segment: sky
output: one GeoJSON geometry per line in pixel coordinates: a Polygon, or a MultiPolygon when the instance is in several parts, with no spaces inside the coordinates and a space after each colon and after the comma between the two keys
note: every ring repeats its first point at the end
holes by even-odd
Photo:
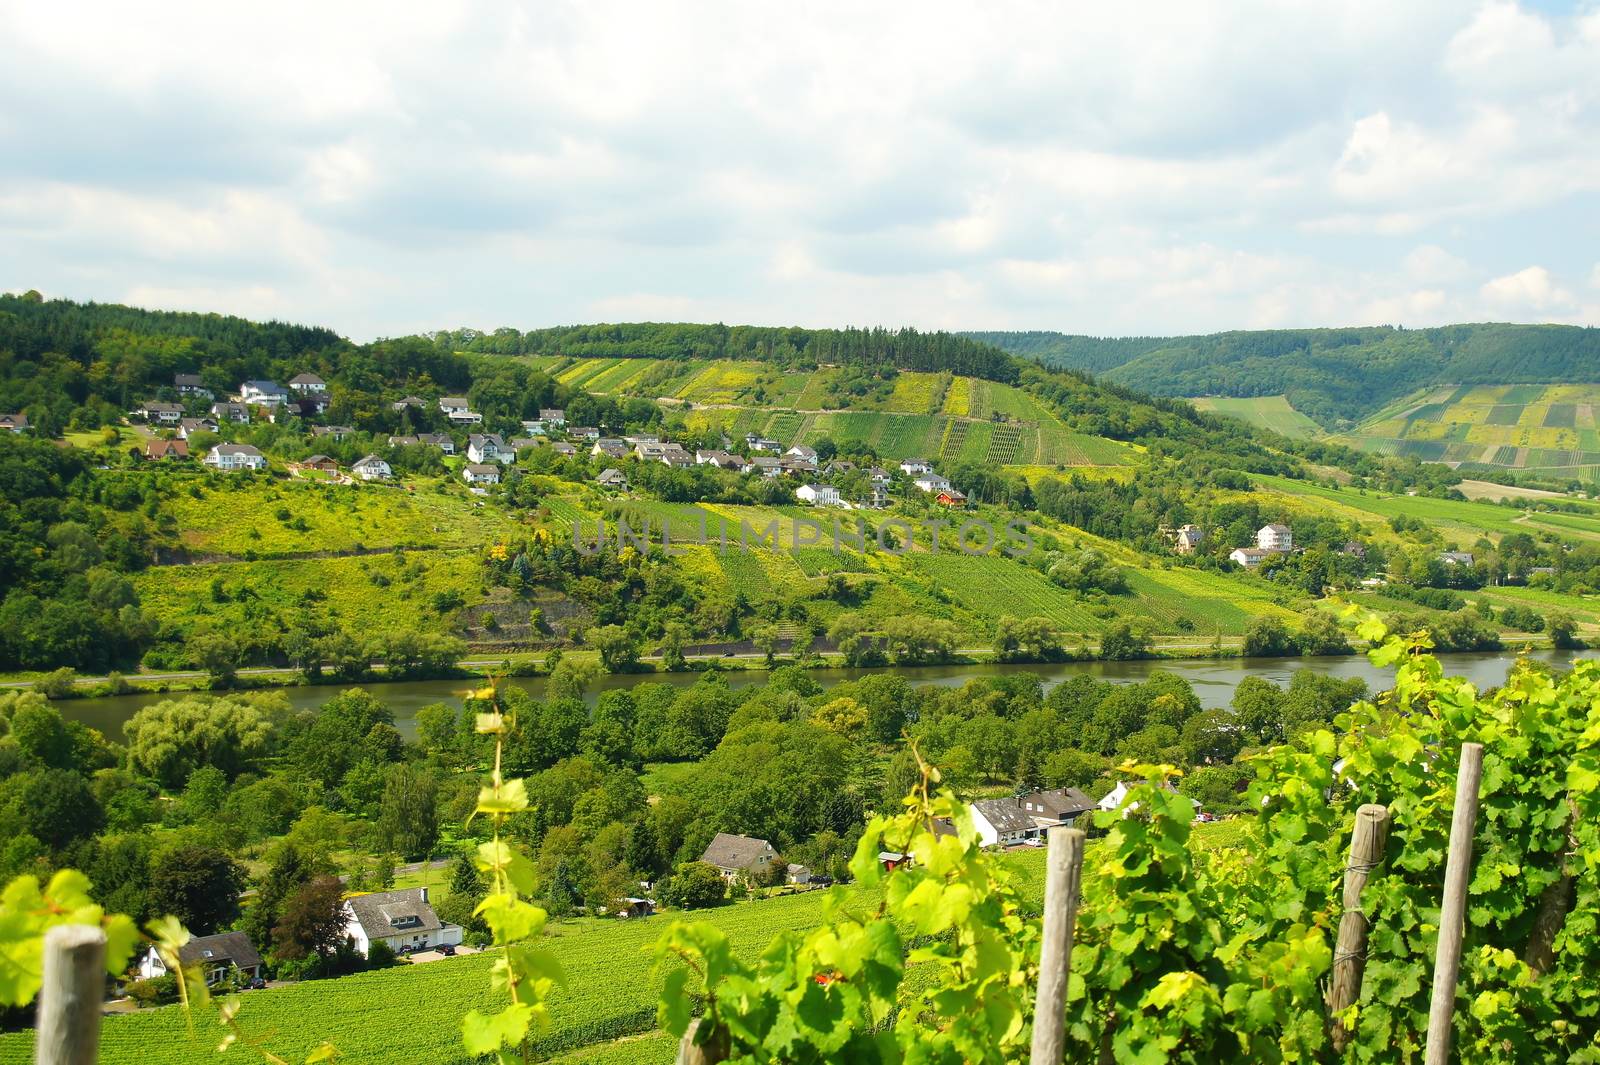
{"type": "Polygon", "coordinates": [[[1600,1],[1474,4],[1384,0],[1248,3],[864,3],[636,2],[151,4],[0,0],[0,290],[324,324],[358,340],[446,328],[666,320],[818,326],[875,325],[1146,335],[1289,326],[1539,321],[1600,325],[1600,1]]]}

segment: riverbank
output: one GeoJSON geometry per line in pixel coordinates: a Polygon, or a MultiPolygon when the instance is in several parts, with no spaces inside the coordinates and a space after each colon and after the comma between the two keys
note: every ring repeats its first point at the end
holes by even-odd
{"type": "MultiPolygon", "coordinates": [[[[191,692],[245,691],[287,687],[316,687],[345,688],[355,685],[500,677],[531,678],[549,675],[544,665],[548,652],[524,652],[494,658],[479,656],[460,660],[451,672],[389,677],[387,665],[375,662],[363,678],[339,679],[327,673],[311,678],[295,667],[248,667],[237,670],[229,683],[219,684],[205,671],[170,671],[63,678],[47,673],[0,673],[0,690],[46,690],[52,702],[191,692]]],[[[782,665],[818,670],[851,669],[838,653],[816,653],[803,660],[776,655],[770,664],[765,653],[685,654],[686,669],[666,670],[659,656],[644,656],[636,669],[608,676],[642,679],[673,675],[697,675],[710,670],[764,672],[782,665]]],[[[1243,658],[1242,637],[1216,639],[1156,641],[1146,658],[1111,660],[1099,658],[1099,648],[1081,648],[1063,658],[1030,661],[1012,660],[1005,665],[1049,666],[1110,661],[1188,662],[1243,658]]],[[[871,667],[871,671],[1002,664],[988,648],[964,648],[939,662],[871,667]]],[[[1525,651],[1553,649],[1547,637],[1503,640],[1504,650],[1485,654],[1515,654],[1525,651]]],[[[582,649],[562,651],[563,659],[600,668],[599,653],[582,649]]]]}
{"type": "MultiPolygon", "coordinates": [[[[1375,692],[1389,684],[1392,672],[1372,666],[1364,655],[1315,658],[1246,659],[1236,655],[1221,657],[1156,658],[1124,661],[1078,661],[1047,663],[998,663],[993,661],[861,668],[819,664],[808,672],[824,689],[875,674],[894,673],[916,686],[958,687],[975,678],[1034,675],[1048,688],[1077,674],[1122,683],[1139,683],[1158,670],[1184,678],[1207,709],[1228,707],[1238,683],[1252,675],[1286,687],[1300,670],[1343,679],[1360,678],[1375,692]]],[[[476,675],[465,674],[457,677],[426,680],[387,680],[380,678],[324,684],[279,685],[274,689],[296,709],[317,708],[342,688],[361,686],[388,704],[403,735],[414,735],[413,716],[424,706],[440,702],[459,707],[476,675]]],[[[121,726],[141,708],[170,697],[170,693],[140,692],[131,694],[67,700],[55,704],[66,719],[79,721],[113,737],[121,736],[121,726]]],[[[1449,674],[1464,676],[1482,689],[1500,684],[1518,655],[1513,651],[1444,654],[1439,656],[1449,674]]],[[[597,674],[585,696],[592,705],[605,692],[650,683],[686,688],[700,680],[705,671],[597,674]]],[[[735,690],[765,684],[768,674],[762,661],[723,672],[726,683],[735,690]]],[[[548,675],[507,676],[506,683],[543,699],[548,683],[548,675]]],[[[1577,653],[1548,650],[1528,651],[1529,658],[1565,669],[1577,653]]]]}

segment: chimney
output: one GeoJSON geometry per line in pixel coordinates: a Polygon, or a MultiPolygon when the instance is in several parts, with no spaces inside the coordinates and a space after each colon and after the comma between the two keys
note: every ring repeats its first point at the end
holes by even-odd
{"type": "Polygon", "coordinates": [[[429,890],[427,886],[423,886],[419,889],[420,893],[420,900],[424,903],[428,903],[429,899],[429,890]]]}

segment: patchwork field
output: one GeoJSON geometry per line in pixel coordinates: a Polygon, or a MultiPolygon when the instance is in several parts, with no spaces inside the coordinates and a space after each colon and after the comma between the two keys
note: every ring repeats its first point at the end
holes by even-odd
{"type": "Polygon", "coordinates": [[[1600,402],[1600,385],[1524,385],[1437,387],[1415,393],[1390,405],[1336,440],[1371,452],[1444,462],[1460,467],[1499,467],[1535,470],[1558,476],[1590,478],[1600,462],[1600,427],[1595,414],[1600,402]]]}
{"type": "Polygon", "coordinates": [[[1310,438],[1319,434],[1320,428],[1315,422],[1292,407],[1285,395],[1257,397],[1193,397],[1188,401],[1199,410],[1237,418],[1253,425],[1293,438],[1310,438]]]}

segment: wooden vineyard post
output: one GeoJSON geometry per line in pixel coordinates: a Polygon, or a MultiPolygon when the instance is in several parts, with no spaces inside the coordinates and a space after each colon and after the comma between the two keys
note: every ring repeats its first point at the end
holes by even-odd
{"type": "Polygon", "coordinates": [[[1449,844],[1425,1054],[1425,1065],[1446,1065],[1449,1054],[1455,993],[1459,970],[1481,776],[1483,747],[1477,742],[1462,745],[1449,844]]]}
{"type": "Polygon", "coordinates": [[[104,1001],[106,935],[100,928],[83,925],[62,925],[49,929],[44,936],[43,981],[38,997],[35,1065],[94,1065],[98,1058],[102,1006],[104,1001]]]}
{"type": "Polygon", "coordinates": [[[711,1039],[704,1045],[696,1045],[695,1040],[704,1018],[696,1018],[691,1023],[681,1039],[674,1065],[717,1065],[727,1059],[727,1049],[726,1040],[718,1037],[719,1033],[714,1033],[711,1039]]]}
{"type": "Polygon", "coordinates": [[[1060,826],[1049,830],[1047,876],[1044,898],[1044,916],[1039,977],[1030,1065],[1061,1065],[1065,1038],[1065,1002],[1070,972],[1070,961],[1077,909],[1079,905],[1085,834],[1082,830],[1060,826]]]}
{"type": "Polygon", "coordinates": [[[1343,888],[1343,908],[1338,930],[1328,1002],[1329,1012],[1335,1016],[1332,1038],[1335,1049],[1343,1053],[1351,1034],[1336,1017],[1358,1000],[1365,964],[1369,921],[1361,908],[1361,895],[1371,872],[1383,859],[1389,827],[1389,811],[1383,805],[1365,804],[1357,812],[1343,888]]]}

